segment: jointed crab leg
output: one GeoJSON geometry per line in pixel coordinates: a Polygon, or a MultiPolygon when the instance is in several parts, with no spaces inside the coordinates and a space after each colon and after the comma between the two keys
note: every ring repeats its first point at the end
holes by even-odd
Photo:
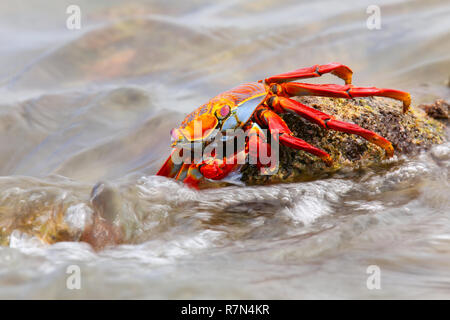
{"type": "Polygon", "coordinates": [[[319,157],[328,165],[332,165],[332,160],[329,154],[324,151],[309,144],[303,140],[293,136],[293,134],[286,124],[283,119],[274,112],[269,109],[265,108],[261,108],[257,113],[258,120],[263,124],[269,127],[269,130],[272,134],[279,133],[279,142],[288,147],[297,149],[305,151],[319,157]]]}
{"type": "Polygon", "coordinates": [[[203,177],[201,173],[198,168],[198,165],[194,164],[191,164],[188,169],[187,172],[187,174],[183,181],[183,183],[184,183],[194,188],[198,189],[198,185],[201,180],[203,177]]]}
{"type": "Polygon", "coordinates": [[[313,96],[334,97],[351,99],[357,97],[381,96],[403,101],[403,110],[404,114],[408,110],[411,100],[409,93],[391,89],[382,89],[374,87],[355,87],[351,85],[321,84],[313,84],[289,82],[274,86],[272,90],[276,90],[279,95],[284,93],[289,96],[313,96]]]}
{"type": "Polygon", "coordinates": [[[267,142],[266,137],[260,126],[256,123],[252,123],[252,127],[250,129],[247,134],[248,136],[248,142],[246,146],[248,155],[251,161],[250,163],[254,164],[256,162],[259,168],[263,165],[267,165],[269,163],[261,163],[261,159],[262,151],[265,150],[265,156],[270,156],[271,148],[267,142]]]}
{"type": "Polygon", "coordinates": [[[166,160],[162,167],[159,170],[156,175],[161,176],[165,176],[171,178],[173,178],[179,173],[181,166],[180,164],[174,164],[173,159],[172,161],[172,156],[176,149],[174,149],[171,154],[166,160]]]}
{"type": "Polygon", "coordinates": [[[183,163],[178,173],[175,178],[176,180],[183,181],[187,176],[189,170],[190,164],[183,163]]]}
{"type": "Polygon", "coordinates": [[[387,157],[393,156],[394,150],[392,144],[387,140],[381,136],[369,130],[359,127],[358,125],[341,121],[335,119],[330,115],[291,99],[282,97],[273,96],[268,102],[271,107],[280,112],[291,111],[310,121],[319,125],[324,128],[358,135],[379,146],[385,150],[387,157]]]}
{"type": "Polygon", "coordinates": [[[352,70],[348,67],[344,65],[337,63],[332,63],[324,65],[315,65],[311,67],[303,68],[295,70],[291,72],[281,74],[270,77],[265,79],[265,84],[281,83],[303,79],[308,78],[319,77],[323,74],[330,73],[344,80],[346,84],[350,84],[352,80],[352,70]]]}

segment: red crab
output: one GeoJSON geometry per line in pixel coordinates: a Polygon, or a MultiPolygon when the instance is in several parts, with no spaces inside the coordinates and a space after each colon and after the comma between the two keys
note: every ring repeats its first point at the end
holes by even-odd
{"type": "Polygon", "coordinates": [[[236,160],[238,154],[242,151],[246,157],[254,150],[270,149],[262,128],[268,129],[272,136],[276,132],[278,142],[286,146],[308,152],[320,158],[328,165],[332,165],[332,160],[329,154],[322,150],[311,145],[299,138],[295,137],[286,124],[278,114],[289,112],[304,118],[324,128],[358,135],[384,149],[388,158],[394,155],[394,149],[390,142],[376,133],[360,127],[358,125],[337,120],[332,116],[289,98],[293,96],[314,96],[331,97],[352,99],[358,97],[380,96],[401,100],[403,104],[403,113],[408,110],[411,99],[408,93],[396,90],[371,87],[355,87],[351,84],[352,72],[347,66],[337,63],[332,63],[324,65],[317,65],[270,77],[260,81],[241,85],[218,95],[188,115],[179,128],[171,130],[173,152],[160,169],[157,174],[181,181],[195,188],[199,188],[209,180],[221,180],[237,169],[239,165],[236,160]],[[216,133],[242,129],[248,132],[244,150],[239,150],[229,158],[218,159],[213,155],[202,159],[194,163],[187,161],[179,163],[174,162],[173,154],[182,147],[195,146],[206,147],[216,133]],[[291,82],[300,79],[319,77],[325,73],[330,73],[344,80],[346,85],[328,84],[314,84],[291,82]],[[193,133],[196,126],[201,128],[200,135],[193,133]]]}

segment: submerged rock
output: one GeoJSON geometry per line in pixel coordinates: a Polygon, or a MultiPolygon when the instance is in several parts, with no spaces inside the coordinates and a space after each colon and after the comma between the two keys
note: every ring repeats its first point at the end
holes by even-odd
{"type": "Polygon", "coordinates": [[[443,100],[436,100],[434,104],[428,105],[420,105],[419,108],[422,108],[426,113],[429,116],[436,119],[446,119],[446,121],[449,117],[450,105],[443,100]]]}
{"type": "MultiPolygon", "coordinates": [[[[249,184],[266,184],[278,182],[284,182],[301,181],[325,177],[333,173],[347,169],[354,169],[383,164],[385,157],[384,150],[358,136],[330,130],[326,130],[299,117],[291,114],[283,114],[283,118],[296,136],[315,146],[324,150],[330,154],[334,160],[333,166],[328,167],[318,158],[305,152],[285,147],[280,144],[279,155],[279,169],[274,175],[261,175],[259,169],[254,165],[246,165],[241,168],[243,182],[249,184]]],[[[433,113],[427,113],[421,109],[413,108],[403,115],[401,105],[394,100],[376,97],[351,99],[353,100],[316,97],[303,97],[296,100],[334,116],[336,119],[357,124],[362,127],[375,132],[386,138],[393,144],[395,151],[395,156],[413,154],[445,141],[445,123],[432,118],[433,113]]],[[[434,110],[434,114],[442,114],[434,110]]]]}

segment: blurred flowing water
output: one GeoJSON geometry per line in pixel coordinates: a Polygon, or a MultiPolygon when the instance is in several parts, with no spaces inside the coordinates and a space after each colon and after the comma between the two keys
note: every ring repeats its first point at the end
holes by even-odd
{"type": "MultiPolygon", "coordinates": [[[[238,84],[301,67],[337,61],[353,67],[355,83],[362,86],[392,87],[412,92],[414,104],[449,98],[450,54],[450,3],[446,1],[376,1],[381,9],[381,30],[366,29],[367,9],[372,1],[201,1],[77,1],[82,13],[82,29],[68,31],[66,10],[72,0],[0,2],[0,225],[3,245],[0,249],[0,298],[402,298],[450,298],[450,145],[446,143],[410,159],[400,158],[393,166],[304,183],[254,187],[232,187],[196,192],[168,179],[153,176],[169,152],[169,131],[183,119],[184,115],[219,93],[238,84]],[[88,244],[77,241],[97,205],[124,231],[123,244],[96,251],[88,244]],[[49,235],[62,224],[70,226],[62,241],[48,246],[32,235],[46,227],[49,235]],[[82,269],[82,290],[66,289],[67,266],[76,264],[82,269]],[[381,290],[369,290],[366,285],[369,265],[378,265],[381,271],[381,290]]],[[[331,76],[323,81],[336,81],[331,76]]]]}

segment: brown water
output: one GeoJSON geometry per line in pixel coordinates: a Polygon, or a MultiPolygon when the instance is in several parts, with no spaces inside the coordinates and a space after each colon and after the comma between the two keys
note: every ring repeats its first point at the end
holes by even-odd
{"type": "Polygon", "coordinates": [[[446,84],[450,76],[450,3],[446,1],[380,1],[382,25],[380,30],[366,29],[367,9],[372,1],[126,1],[77,1],[82,11],[82,30],[66,29],[66,9],[73,1],[20,0],[0,3],[0,226],[2,233],[0,252],[0,298],[450,298],[450,147],[447,143],[410,159],[396,158],[391,169],[370,170],[312,182],[261,187],[234,187],[196,192],[168,179],[153,176],[169,151],[169,130],[180,122],[184,115],[220,92],[237,85],[296,68],[336,61],[349,65],[355,71],[354,82],[362,86],[392,87],[412,92],[414,104],[450,97],[450,89],[446,84]],[[78,239],[96,206],[105,211],[110,219],[124,230],[124,244],[96,251],[84,242],[70,241],[47,245],[36,237],[37,233],[47,242],[78,239]],[[82,290],[66,289],[67,270],[69,264],[81,267],[82,290]],[[381,271],[381,290],[369,290],[366,285],[368,265],[377,265],[381,271]],[[92,188],[98,184],[90,201],[92,188]]]}

